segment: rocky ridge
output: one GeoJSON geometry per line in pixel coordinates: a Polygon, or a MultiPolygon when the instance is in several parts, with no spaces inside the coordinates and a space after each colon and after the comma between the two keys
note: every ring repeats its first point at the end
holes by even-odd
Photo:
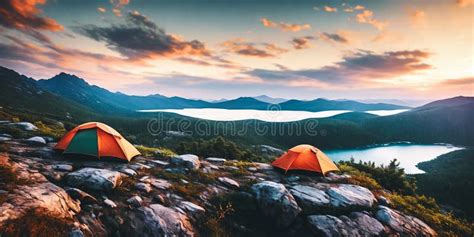
{"type": "Polygon", "coordinates": [[[67,222],[69,236],[126,236],[130,235],[151,236],[208,236],[210,226],[223,222],[233,230],[231,235],[270,236],[436,236],[436,232],[420,220],[393,209],[385,203],[379,204],[379,197],[366,188],[346,183],[348,175],[331,174],[328,178],[302,174],[287,176],[265,163],[247,163],[214,157],[207,159],[188,154],[170,158],[137,157],[129,163],[66,158],[52,150],[53,142],[31,145],[30,141],[12,138],[0,142],[5,150],[0,156],[0,165],[17,177],[13,180],[0,180],[0,221],[0,233],[13,221],[39,208],[49,215],[62,219],[67,222]],[[238,198],[234,206],[226,209],[215,200],[238,198]],[[259,225],[249,223],[245,219],[261,221],[259,225]],[[246,212],[241,211],[242,205],[248,212],[246,216],[236,216],[246,212]],[[225,213],[232,217],[232,223],[225,219],[225,213]]]}

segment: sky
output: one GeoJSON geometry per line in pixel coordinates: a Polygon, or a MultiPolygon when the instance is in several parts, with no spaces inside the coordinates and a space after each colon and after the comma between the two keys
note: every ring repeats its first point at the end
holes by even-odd
{"type": "Polygon", "coordinates": [[[283,98],[310,99],[322,97],[333,99],[437,99],[461,95],[474,96],[474,0],[229,0],[2,0],[0,4],[0,65],[10,68],[35,79],[46,79],[63,72],[77,75],[90,83],[114,91],[137,95],[158,94],[190,98],[215,99],[262,95],[283,98]]]}

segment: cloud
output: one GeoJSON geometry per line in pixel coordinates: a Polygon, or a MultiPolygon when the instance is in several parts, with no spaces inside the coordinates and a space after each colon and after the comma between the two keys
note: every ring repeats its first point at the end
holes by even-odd
{"type": "Polygon", "coordinates": [[[365,24],[369,24],[379,30],[383,30],[386,26],[387,24],[386,22],[382,22],[378,20],[377,20],[373,17],[374,13],[370,10],[363,10],[362,12],[356,15],[356,20],[357,22],[365,24]]]}
{"type": "Polygon", "coordinates": [[[439,83],[440,86],[472,86],[470,87],[474,88],[474,77],[464,77],[466,78],[448,79],[444,80],[439,83]]]}
{"type": "Polygon", "coordinates": [[[456,4],[461,7],[464,7],[474,4],[474,0],[456,0],[456,4]]]}
{"type": "Polygon", "coordinates": [[[426,70],[432,67],[422,61],[429,57],[430,53],[420,50],[394,51],[377,54],[372,51],[360,51],[344,56],[341,61],[334,64],[317,69],[287,70],[273,70],[257,69],[247,72],[247,74],[269,81],[276,81],[280,80],[289,81],[304,81],[313,80],[327,84],[344,84],[368,81],[376,81],[385,80],[426,70]]]}
{"type": "Polygon", "coordinates": [[[99,42],[105,42],[109,48],[116,51],[129,58],[144,58],[162,56],[166,57],[171,56],[182,56],[186,55],[203,56],[209,56],[210,52],[203,43],[197,40],[187,41],[176,35],[168,34],[145,16],[136,11],[127,13],[126,24],[116,24],[106,27],[101,27],[94,25],[84,25],[75,27],[76,32],[99,42]]]}
{"type": "Polygon", "coordinates": [[[350,6],[345,8],[344,11],[350,13],[354,12],[355,11],[360,11],[365,9],[365,7],[361,5],[357,5],[354,7],[350,7],[350,6]]]}
{"type": "Polygon", "coordinates": [[[233,40],[225,41],[220,45],[225,48],[229,52],[245,56],[265,58],[270,57],[274,57],[280,54],[284,53],[288,51],[287,49],[281,48],[275,44],[269,43],[260,43],[248,42],[244,39],[238,38],[233,40]]]}
{"type": "Polygon", "coordinates": [[[321,32],[320,34],[319,32],[319,38],[327,42],[334,43],[339,43],[346,44],[350,43],[350,41],[347,33],[344,32],[334,33],[333,34],[325,32],[321,32]]]}
{"type": "Polygon", "coordinates": [[[121,17],[122,15],[122,11],[121,11],[124,6],[128,5],[130,1],[128,0],[110,0],[110,4],[111,3],[113,8],[112,11],[117,17],[121,17]]]}
{"type": "Polygon", "coordinates": [[[98,11],[102,13],[105,13],[107,11],[106,8],[100,7],[98,7],[97,10],[98,11]]]}
{"type": "Polygon", "coordinates": [[[0,3],[0,25],[8,28],[12,28],[20,30],[29,30],[33,29],[36,30],[59,31],[63,30],[63,26],[58,23],[53,19],[42,15],[42,11],[36,7],[39,5],[44,5],[46,2],[46,0],[30,0],[26,1],[8,0],[2,0],[0,3]]]}
{"type": "Polygon", "coordinates": [[[330,12],[337,12],[338,11],[336,7],[325,6],[323,9],[325,10],[323,11],[330,12]]]}
{"type": "Polygon", "coordinates": [[[301,37],[297,37],[293,38],[291,42],[293,46],[294,49],[301,49],[310,48],[311,46],[311,45],[310,41],[315,39],[315,37],[311,36],[305,36],[301,37]]]}
{"type": "Polygon", "coordinates": [[[426,15],[424,11],[420,10],[411,10],[409,13],[411,23],[415,26],[420,26],[425,24],[425,17],[426,15]]]}
{"type": "Polygon", "coordinates": [[[291,24],[283,22],[279,22],[279,23],[272,21],[266,18],[261,18],[262,25],[268,28],[277,28],[284,32],[299,32],[299,31],[311,29],[311,25],[309,24],[291,24]]]}

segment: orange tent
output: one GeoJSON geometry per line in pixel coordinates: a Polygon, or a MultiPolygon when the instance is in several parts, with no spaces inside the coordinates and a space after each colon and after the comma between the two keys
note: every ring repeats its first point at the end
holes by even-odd
{"type": "Polygon", "coordinates": [[[323,174],[323,175],[330,171],[337,171],[339,170],[332,160],[321,151],[313,146],[309,145],[299,145],[290,149],[284,154],[280,157],[272,162],[272,166],[280,168],[286,171],[291,170],[302,170],[318,172],[323,174]]]}
{"type": "Polygon", "coordinates": [[[94,156],[99,158],[104,157],[112,157],[129,161],[134,157],[141,154],[138,150],[115,130],[109,126],[105,124],[97,122],[89,122],[76,127],[64,136],[53,149],[63,151],[64,154],[80,154],[94,156]]]}

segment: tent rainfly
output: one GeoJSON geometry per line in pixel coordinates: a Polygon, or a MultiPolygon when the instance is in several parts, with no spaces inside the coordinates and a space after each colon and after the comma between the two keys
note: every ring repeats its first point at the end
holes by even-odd
{"type": "Polygon", "coordinates": [[[300,170],[311,171],[321,173],[324,175],[330,171],[337,171],[339,170],[332,160],[320,150],[313,146],[302,144],[294,147],[290,149],[284,154],[276,160],[272,162],[272,166],[282,169],[286,172],[289,170],[300,170]]]}
{"type": "Polygon", "coordinates": [[[57,144],[54,149],[61,151],[65,154],[78,154],[91,156],[99,158],[106,157],[110,157],[129,161],[140,153],[137,149],[120,134],[116,130],[105,124],[97,122],[90,122],[79,125],[66,134],[57,144]]]}

